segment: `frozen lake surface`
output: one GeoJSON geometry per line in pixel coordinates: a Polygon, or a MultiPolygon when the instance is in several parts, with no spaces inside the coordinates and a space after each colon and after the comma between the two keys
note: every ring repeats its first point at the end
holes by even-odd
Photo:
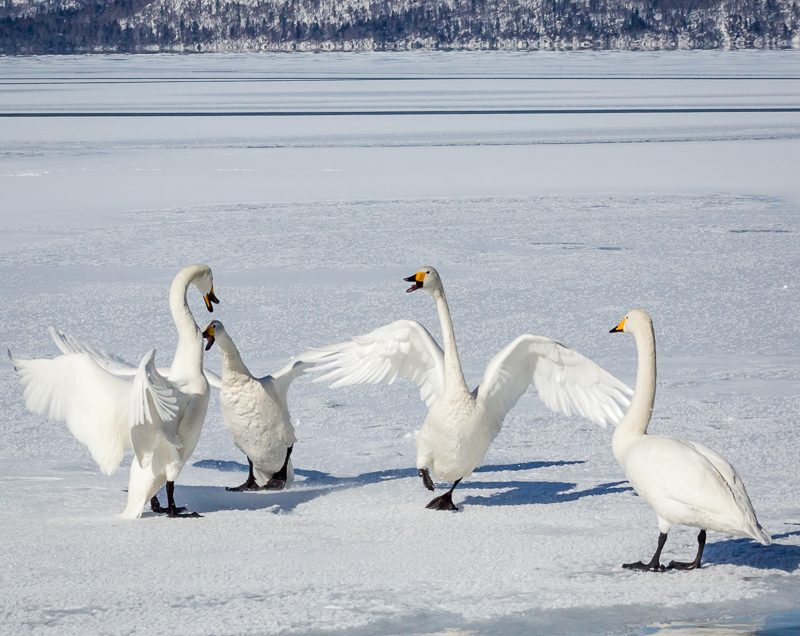
{"type": "MultiPolygon", "coordinates": [[[[610,451],[611,430],[551,414],[530,391],[511,412],[480,469],[456,489],[457,515],[424,510],[429,497],[416,476],[413,433],[424,419],[424,406],[412,384],[333,390],[301,378],[289,394],[297,429],[295,486],[281,493],[228,493],[223,486],[240,483],[247,464],[224,430],[215,394],[197,451],[177,481],[176,498],[204,518],[120,520],[130,458],[115,476],[105,478],[65,426],[27,413],[11,365],[0,365],[0,631],[7,633],[286,633],[409,634],[456,633],[643,634],[687,632],[788,634],[796,630],[800,573],[800,510],[797,431],[800,420],[800,178],[800,53],[788,52],[182,56],[0,58],[0,256],[6,344],[22,357],[54,354],[46,329],[51,323],[135,362],[154,345],[162,365],[171,358],[176,340],[167,308],[167,286],[180,266],[201,261],[212,265],[222,318],[252,371],[267,374],[300,350],[357,335],[398,318],[418,319],[440,337],[434,306],[428,297],[406,294],[402,278],[428,262],[438,267],[446,285],[468,384],[477,384],[490,357],[522,332],[564,340],[632,385],[636,358],[632,339],[607,333],[631,307],[644,306],[654,317],[659,347],[659,383],[651,432],[688,437],[720,451],[739,469],[762,523],[776,538],[770,547],[710,532],[702,570],[651,575],[621,570],[620,563],[651,556],[657,535],[654,514],[632,493],[610,451]]],[[[675,527],[664,550],[667,560],[694,553],[695,531],[675,527]]],[[[209,319],[199,298],[189,295],[197,321],[209,319]]],[[[211,349],[206,366],[219,369],[219,353],[211,349]]]]}

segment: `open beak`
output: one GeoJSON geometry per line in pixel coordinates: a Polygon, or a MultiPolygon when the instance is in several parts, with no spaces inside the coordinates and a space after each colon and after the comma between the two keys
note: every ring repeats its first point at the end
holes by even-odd
{"type": "Polygon", "coordinates": [[[620,323],[609,331],[609,333],[616,333],[623,332],[626,320],[624,318],[620,323]]]}
{"type": "Polygon", "coordinates": [[[203,338],[207,339],[207,343],[205,347],[205,351],[207,351],[211,348],[215,341],[214,328],[213,326],[208,326],[202,333],[203,338]]]}
{"type": "Polygon", "coordinates": [[[213,307],[212,303],[219,304],[219,300],[216,296],[214,292],[213,285],[210,292],[203,296],[206,307],[209,312],[213,312],[213,307]]]}
{"type": "Polygon", "coordinates": [[[406,290],[407,293],[415,291],[422,288],[424,279],[426,275],[425,272],[418,272],[413,275],[402,279],[407,282],[411,282],[415,284],[406,290]]]}

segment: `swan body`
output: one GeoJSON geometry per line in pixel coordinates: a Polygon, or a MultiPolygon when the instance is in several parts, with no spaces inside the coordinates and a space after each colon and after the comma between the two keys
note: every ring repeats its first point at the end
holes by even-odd
{"type": "Polygon", "coordinates": [[[434,489],[429,473],[455,484],[448,493],[432,501],[427,507],[455,511],[450,496],[455,486],[481,464],[489,445],[500,430],[505,417],[531,383],[535,386],[540,397],[551,410],[567,414],[577,413],[601,425],[619,421],[632,390],[584,356],[560,343],[545,337],[524,334],[509,344],[489,363],[479,387],[471,392],[467,387],[460,364],[450,312],[438,272],[427,265],[406,280],[414,283],[408,291],[423,289],[432,295],[436,303],[443,336],[443,350],[421,324],[410,320],[398,320],[352,340],[306,352],[299,357],[315,366],[312,370],[323,373],[317,380],[331,380],[334,387],[363,383],[392,382],[399,376],[415,383],[428,407],[426,419],[417,434],[417,467],[427,489],[434,489]]]}
{"type": "Polygon", "coordinates": [[[292,481],[293,471],[290,456],[296,438],[288,407],[288,391],[291,384],[303,371],[306,365],[301,362],[292,362],[274,374],[259,378],[253,376],[243,361],[235,344],[222,323],[215,320],[210,323],[203,332],[203,336],[208,339],[207,350],[216,342],[221,352],[222,364],[222,374],[219,389],[224,423],[236,446],[247,456],[250,466],[248,481],[232,490],[246,490],[264,488],[279,489],[292,481]]]}
{"type": "Polygon", "coordinates": [[[206,265],[192,265],[181,270],[171,284],[169,302],[179,338],[175,355],[170,368],[159,370],[155,364],[155,349],[148,352],[137,367],[130,366],[121,359],[97,347],[85,344],[52,328],[51,335],[63,354],[55,358],[24,360],[11,357],[24,389],[26,408],[51,419],[65,422],[73,435],[86,446],[103,474],[112,474],[122,461],[125,450],[132,448],[136,457],[131,464],[127,505],[121,516],[128,518],[139,518],[147,501],[151,499],[166,481],[173,515],[175,512],[171,486],[196,446],[208,406],[209,387],[202,368],[203,351],[202,338],[186,302],[187,287],[193,284],[200,290],[209,309],[215,300],[211,269],[206,265]]]}
{"type": "MultiPolygon", "coordinates": [[[[664,539],[658,541],[661,548],[671,527],[676,524],[700,528],[699,549],[694,563],[682,564],[673,562],[672,566],[683,570],[699,567],[705,538],[705,530],[709,529],[737,536],[749,537],[767,546],[771,541],[770,536],[760,525],[742,480],[730,463],[713,450],[697,443],[673,437],[646,435],[654,403],[656,384],[656,353],[654,332],[650,315],[638,309],[628,313],[612,332],[628,332],[634,335],[637,347],[638,363],[635,391],[628,411],[615,430],[612,442],[613,452],[633,488],[656,512],[660,534],[664,539]]],[[[661,570],[659,548],[653,560],[647,564],[625,564],[634,569],[661,570]]]]}

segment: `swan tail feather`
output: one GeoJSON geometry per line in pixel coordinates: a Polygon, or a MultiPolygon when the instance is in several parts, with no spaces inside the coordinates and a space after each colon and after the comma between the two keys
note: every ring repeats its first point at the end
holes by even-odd
{"type": "Polygon", "coordinates": [[[766,546],[770,545],[772,542],[772,538],[769,532],[762,527],[757,521],[756,523],[756,527],[752,529],[752,533],[751,535],[753,539],[766,546]]]}

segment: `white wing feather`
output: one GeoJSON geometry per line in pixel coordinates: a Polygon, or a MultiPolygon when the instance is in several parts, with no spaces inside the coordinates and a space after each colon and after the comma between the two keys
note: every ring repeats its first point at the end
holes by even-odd
{"type": "Polygon", "coordinates": [[[211,387],[220,390],[222,387],[222,378],[216,373],[205,368],[203,370],[207,381],[211,387]]]}
{"type": "Polygon", "coordinates": [[[301,376],[305,371],[313,365],[300,357],[294,357],[283,367],[274,373],[258,379],[261,384],[265,386],[271,384],[282,398],[285,401],[287,397],[289,388],[294,380],[301,376]]]}
{"type": "MultiPolygon", "coordinates": [[[[122,377],[130,377],[136,375],[137,367],[131,364],[119,356],[109,352],[105,349],[96,345],[82,341],[74,336],[67,334],[55,327],[49,327],[51,337],[62,353],[87,353],[98,365],[114,375],[122,377]]],[[[204,373],[209,384],[212,388],[221,389],[222,381],[218,374],[204,367],[204,373]]],[[[168,378],[170,371],[170,367],[157,367],[158,374],[168,378]]]]}
{"type": "Polygon", "coordinates": [[[544,337],[525,334],[516,339],[496,355],[487,367],[477,393],[477,398],[486,409],[502,419],[515,404],[531,383],[535,386],[540,398],[550,410],[569,415],[577,413],[602,426],[620,421],[629,402],[629,397],[633,392],[629,387],[586,357],[558,342],[544,337]]]}
{"type": "Polygon", "coordinates": [[[39,359],[23,360],[13,358],[9,353],[24,388],[25,405],[29,410],[53,420],[65,422],[73,435],[86,446],[102,472],[106,474],[112,474],[122,461],[124,450],[130,447],[128,420],[128,408],[130,393],[130,382],[115,376],[99,366],[88,353],[70,353],[51,359],[39,359]]]}
{"type": "Polygon", "coordinates": [[[96,345],[84,342],[73,336],[67,334],[55,327],[51,326],[49,332],[54,342],[63,354],[78,353],[86,353],[101,367],[113,374],[119,376],[129,376],[135,373],[136,367],[120,357],[96,345]]]}
{"type": "Polygon", "coordinates": [[[735,503],[750,531],[751,536],[765,545],[771,545],[771,536],[760,524],[757,520],[753,506],[742,481],[731,464],[715,451],[703,445],[685,440],[681,440],[692,447],[712,464],[728,487],[735,503]]]}
{"type": "Polygon", "coordinates": [[[410,380],[418,386],[421,397],[430,407],[442,393],[444,384],[444,367],[442,350],[425,328],[417,322],[409,320],[399,320],[379,328],[367,334],[355,337],[349,341],[311,350],[302,354],[297,358],[314,365],[310,371],[323,373],[314,381],[332,381],[333,388],[365,383],[392,383],[399,377],[410,380]]]}
{"type": "Polygon", "coordinates": [[[177,451],[182,445],[177,434],[180,410],[180,393],[177,388],[159,373],[154,364],[155,350],[151,350],[142,360],[134,376],[131,391],[129,414],[130,433],[133,449],[142,467],[149,467],[154,453],[165,439],[177,451]]]}

